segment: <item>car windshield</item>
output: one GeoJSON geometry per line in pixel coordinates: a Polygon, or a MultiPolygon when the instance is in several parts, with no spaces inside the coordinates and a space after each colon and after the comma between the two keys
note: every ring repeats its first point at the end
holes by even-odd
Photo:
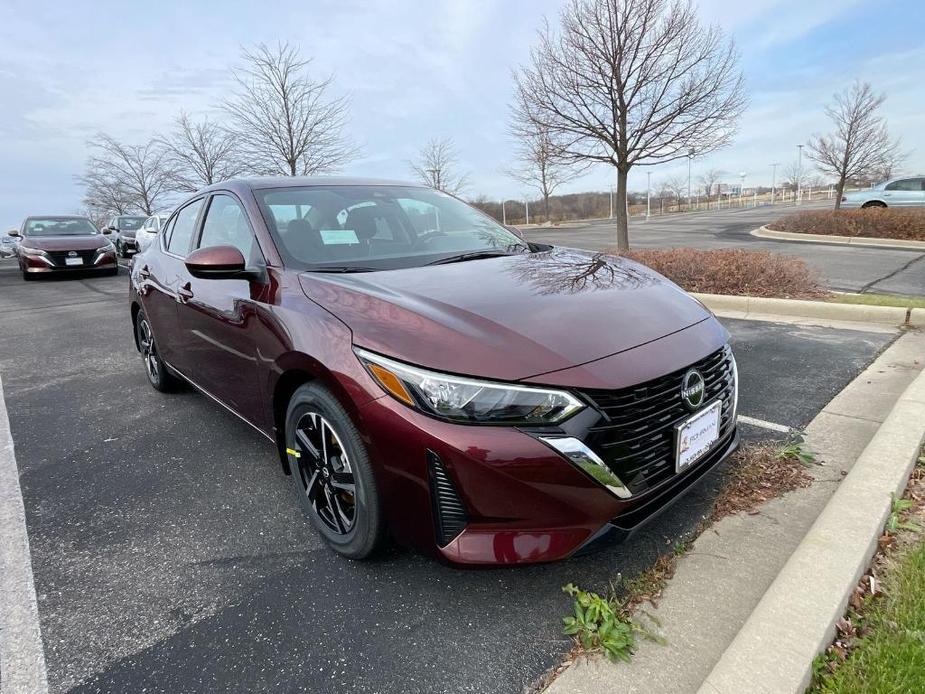
{"type": "Polygon", "coordinates": [[[255,192],[268,226],[275,238],[286,265],[311,270],[379,270],[415,267],[445,260],[474,258],[487,255],[529,252],[527,244],[515,234],[477,210],[449,195],[426,188],[407,186],[360,185],[354,186],[333,185],[259,190],[255,192]]]}
{"type": "Polygon", "coordinates": [[[139,229],[143,225],[147,218],[140,216],[123,216],[118,218],[118,229],[124,231],[131,231],[139,229]]]}
{"type": "Polygon", "coordinates": [[[81,236],[98,234],[98,231],[89,219],[73,218],[49,217],[45,218],[31,218],[27,220],[24,230],[25,236],[81,236]]]}

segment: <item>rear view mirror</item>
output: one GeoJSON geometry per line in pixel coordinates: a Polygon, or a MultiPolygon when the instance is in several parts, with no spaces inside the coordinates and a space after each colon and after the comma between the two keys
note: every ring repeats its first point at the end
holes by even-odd
{"type": "Polygon", "coordinates": [[[232,246],[215,246],[196,250],[189,254],[185,261],[186,268],[193,277],[204,279],[246,279],[246,262],[240,250],[232,246]]]}

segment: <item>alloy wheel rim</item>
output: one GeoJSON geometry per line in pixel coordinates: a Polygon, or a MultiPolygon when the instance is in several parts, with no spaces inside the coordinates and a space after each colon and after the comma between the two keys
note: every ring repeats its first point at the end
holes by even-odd
{"type": "Polygon", "coordinates": [[[346,535],[352,530],[356,522],[356,483],[351,463],[338,435],[329,422],[321,414],[310,412],[301,417],[295,427],[294,455],[298,477],[302,490],[316,514],[329,530],[339,535],[346,535]]]}
{"type": "Polygon", "coordinates": [[[157,355],[156,348],[148,321],[143,319],[140,324],[140,338],[139,342],[148,375],[152,382],[157,382],[159,378],[159,361],[157,355]]]}

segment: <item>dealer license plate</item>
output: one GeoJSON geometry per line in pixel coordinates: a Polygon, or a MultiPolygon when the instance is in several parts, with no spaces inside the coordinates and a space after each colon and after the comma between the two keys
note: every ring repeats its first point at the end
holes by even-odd
{"type": "Polygon", "coordinates": [[[66,265],[70,266],[74,266],[83,265],[83,259],[79,257],[75,258],[70,258],[65,258],[66,265]]]}
{"type": "Polygon", "coordinates": [[[675,426],[676,472],[681,472],[689,467],[703,456],[715,443],[719,437],[722,401],[718,400],[681,423],[675,426]]]}

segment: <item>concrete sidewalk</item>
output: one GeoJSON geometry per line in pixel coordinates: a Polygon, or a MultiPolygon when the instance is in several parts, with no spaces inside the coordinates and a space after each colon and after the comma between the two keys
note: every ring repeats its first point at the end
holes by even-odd
{"type": "Polygon", "coordinates": [[[666,645],[643,641],[631,663],[615,665],[601,656],[582,657],[562,672],[545,691],[554,694],[596,694],[602,692],[698,692],[830,499],[838,485],[876,433],[897,400],[925,366],[925,333],[911,332],[902,336],[819,413],[806,430],[806,444],[825,465],[811,468],[815,481],[811,486],[770,501],[757,514],[726,517],[704,532],[681,560],[657,608],[645,607],[659,621],[666,645]]]}

